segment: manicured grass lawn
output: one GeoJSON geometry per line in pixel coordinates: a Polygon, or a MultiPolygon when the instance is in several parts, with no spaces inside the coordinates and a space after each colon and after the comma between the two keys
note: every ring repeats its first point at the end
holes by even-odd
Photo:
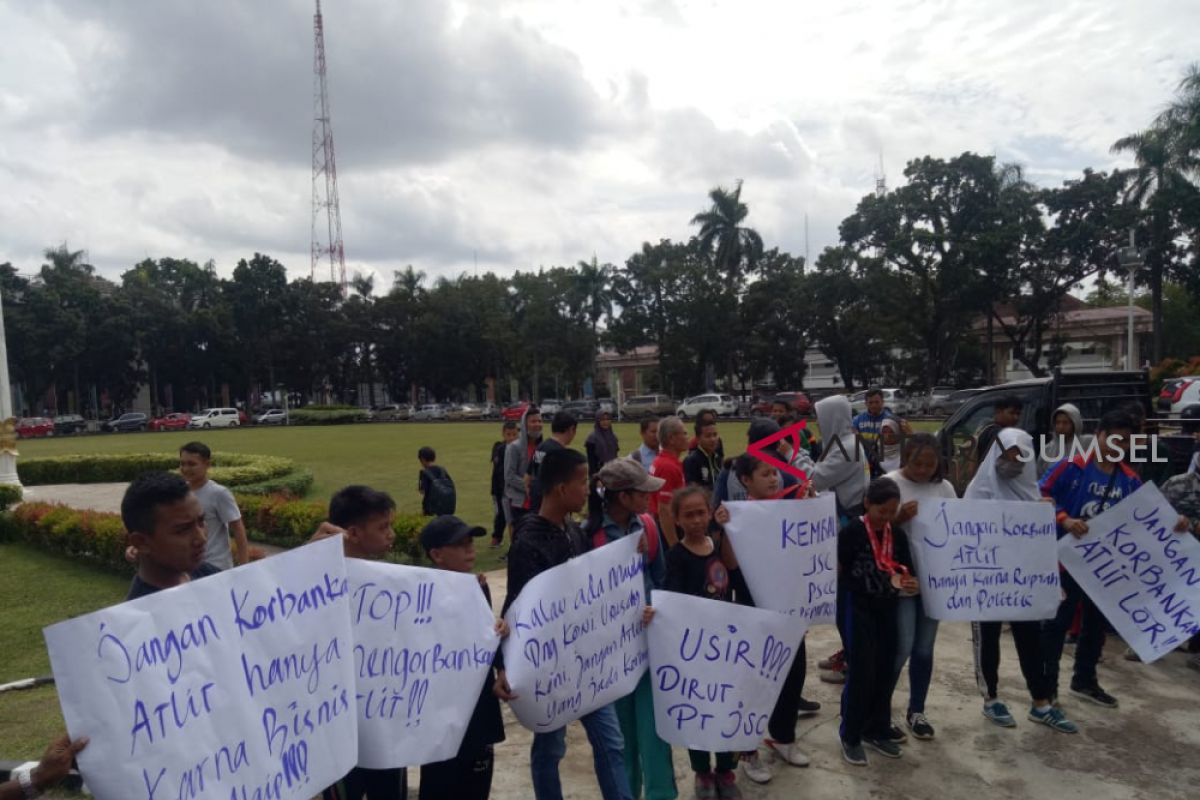
{"type": "MultiPolygon", "coordinates": [[[[0,683],[50,674],[49,660],[41,630],[44,626],[122,601],[129,587],[127,578],[15,544],[0,544],[0,655],[0,683]]],[[[65,730],[54,687],[46,686],[30,690],[13,691],[0,694],[0,759],[37,758],[48,742],[65,730]]]]}

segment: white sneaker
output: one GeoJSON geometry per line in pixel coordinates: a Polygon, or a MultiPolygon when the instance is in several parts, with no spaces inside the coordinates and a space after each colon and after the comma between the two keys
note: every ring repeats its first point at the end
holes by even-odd
{"type": "Polygon", "coordinates": [[[771,780],[772,774],[770,770],[760,757],[757,751],[750,756],[742,755],[741,760],[741,766],[746,777],[752,781],[759,784],[766,784],[771,780]]]}
{"type": "Polygon", "coordinates": [[[787,763],[799,767],[806,767],[810,765],[810,758],[803,752],[799,748],[796,742],[788,743],[781,743],[771,739],[765,739],[764,741],[769,750],[773,752],[781,758],[787,763]]]}

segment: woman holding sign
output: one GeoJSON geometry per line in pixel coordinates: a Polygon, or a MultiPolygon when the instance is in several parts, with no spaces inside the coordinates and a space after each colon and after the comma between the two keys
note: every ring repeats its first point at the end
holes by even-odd
{"type": "MultiPolygon", "coordinates": [[[[1033,440],[1030,434],[1016,427],[1009,427],[999,431],[964,495],[964,499],[1041,501],[1034,458],[1033,440]]],[[[1053,702],[1053,690],[1043,668],[1042,623],[1037,621],[1012,621],[1010,627],[1021,669],[1033,701],[1028,718],[1064,733],[1078,733],[1078,728],[1053,702]]],[[[997,694],[1002,622],[971,622],[977,682],[984,699],[982,714],[1000,727],[1016,727],[1015,719],[997,694]]]]}

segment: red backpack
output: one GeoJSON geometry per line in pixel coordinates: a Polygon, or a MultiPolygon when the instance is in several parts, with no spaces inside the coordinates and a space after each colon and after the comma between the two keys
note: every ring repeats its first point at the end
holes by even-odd
{"type": "MultiPolygon", "coordinates": [[[[656,560],[659,548],[659,539],[658,528],[653,516],[648,513],[638,515],[643,525],[647,542],[647,546],[644,556],[647,563],[652,563],[656,560]]],[[[608,543],[607,537],[601,525],[592,535],[592,546],[594,550],[608,543]]]]}

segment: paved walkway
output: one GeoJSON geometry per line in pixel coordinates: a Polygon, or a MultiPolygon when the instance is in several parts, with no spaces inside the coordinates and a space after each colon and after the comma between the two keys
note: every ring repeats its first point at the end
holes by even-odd
{"type": "MultiPolygon", "coordinates": [[[[837,741],[839,687],[817,681],[815,662],[838,648],[836,632],[828,626],[814,629],[808,637],[810,677],[804,694],[824,706],[817,716],[797,722],[797,737],[814,762],[804,770],[776,763],[776,779],[762,788],[738,778],[746,798],[804,798],[808,800],[842,800],[846,798],[978,798],[982,800],[1023,800],[1030,797],[1063,800],[1154,800],[1195,797],[1200,777],[1200,673],[1186,668],[1184,654],[1172,654],[1152,666],[1123,660],[1124,644],[1111,637],[1099,673],[1104,686],[1121,700],[1119,710],[1104,709],[1063,693],[1063,708],[1083,729],[1077,736],[1064,735],[1026,721],[1025,692],[1010,639],[1006,635],[1002,644],[1001,694],[1019,721],[1016,729],[1000,729],[982,718],[974,674],[969,627],[964,624],[943,625],[937,644],[934,680],[926,710],[937,731],[936,740],[906,744],[904,757],[896,762],[874,756],[868,768],[853,768],[843,763],[837,741]]],[[[532,797],[529,774],[530,735],[505,708],[507,740],[497,747],[493,797],[499,800],[527,800],[532,797]]],[[[590,748],[580,725],[568,728],[568,752],[561,771],[567,800],[592,800],[600,796],[592,770],[590,748]]],[[[25,497],[108,511],[117,511],[124,483],[33,487],[25,497]]],[[[676,747],[674,757],[681,798],[693,797],[686,751],[676,747]]],[[[503,570],[487,574],[497,611],[505,596],[506,581],[503,570]]],[[[896,694],[896,709],[907,701],[907,676],[896,694]]],[[[1072,669],[1070,651],[1063,658],[1064,679],[1072,669]]],[[[410,770],[410,784],[416,786],[418,770],[410,770]]]]}

